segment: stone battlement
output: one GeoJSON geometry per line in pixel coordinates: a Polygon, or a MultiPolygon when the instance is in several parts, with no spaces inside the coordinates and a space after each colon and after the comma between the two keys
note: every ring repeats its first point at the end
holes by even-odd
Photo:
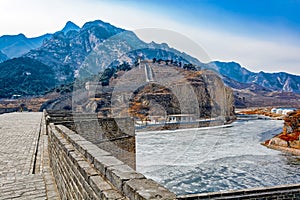
{"type": "Polygon", "coordinates": [[[75,132],[62,125],[55,125],[51,122],[48,127],[50,160],[50,165],[53,171],[57,187],[62,199],[175,199],[176,195],[152,180],[146,178],[108,152],[100,148],[94,144],[88,141],[83,137],[75,132]]]}

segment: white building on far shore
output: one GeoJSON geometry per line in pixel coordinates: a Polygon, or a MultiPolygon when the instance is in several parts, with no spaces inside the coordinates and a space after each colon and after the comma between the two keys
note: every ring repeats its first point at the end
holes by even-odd
{"type": "Polygon", "coordinates": [[[295,108],[272,108],[271,111],[271,113],[282,114],[283,115],[287,115],[289,113],[298,110],[295,108]]]}

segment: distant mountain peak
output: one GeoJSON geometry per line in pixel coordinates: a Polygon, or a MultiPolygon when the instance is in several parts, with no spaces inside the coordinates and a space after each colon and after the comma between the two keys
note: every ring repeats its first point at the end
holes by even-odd
{"type": "Polygon", "coordinates": [[[115,34],[125,31],[124,29],[120,28],[114,26],[109,23],[105,22],[101,20],[94,20],[96,21],[91,21],[84,24],[82,28],[83,30],[87,29],[91,29],[91,27],[101,27],[109,32],[113,33],[114,34],[115,34]]]}
{"type": "Polygon", "coordinates": [[[4,35],[0,37],[0,38],[7,39],[5,40],[13,38],[22,39],[26,39],[27,37],[22,33],[20,33],[16,35],[4,35]]]}
{"type": "Polygon", "coordinates": [[[225,62],[219,61],[212,61],[212,63],[219,65],[227,65],[229,67],[240,67],[242,66],[238,63],[234,61],[225,62]]]}
{"type": "Polygon", "coordinates": [[[21,33],[17,35],[17,37],[22,38],[28,38],[22,33],[21,33]]]}
{"type": "Polygon", "coordinates": [[[66,34],[68,32],[72,30],[79,31],[80,29],[80,27],[76,25],[76,24],[71,21],[68,21],[64,27],[61,31],[62,32],[66,34]]]}
{"type": "Polygon", "coordinates": [[[95,21],[90,21],[84,24],[83,28],[88,27],[92,25],[99,25],[97,26],[101,25],[99,26],[104,25],[111,25],[112,27],[112,25],[106,22],[104,22],[101,20],[93,20],[95,21]]]}

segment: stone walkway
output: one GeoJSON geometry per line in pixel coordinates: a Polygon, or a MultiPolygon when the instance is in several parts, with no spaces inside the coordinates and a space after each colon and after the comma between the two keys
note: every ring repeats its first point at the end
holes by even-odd
{"type": "Polygon", "coordinates": [[[41,125],[42,113],[12,113],[0,115],[0,200],[9,199],[58,199],[58,198],[52,177],[51,171],[48,164],[47,137],[43,132],[43,128],[41,125]]]}

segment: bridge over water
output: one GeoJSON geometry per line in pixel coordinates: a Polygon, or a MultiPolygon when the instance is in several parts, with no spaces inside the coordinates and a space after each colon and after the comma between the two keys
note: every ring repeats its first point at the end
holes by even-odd
{"type": "MultiPolygon", "coordinates": [[[[45,113],[12,113],[0,115],[0,199],[131,199],[135,200],[139,199],[300,199],[300,184],[279,186],[266,188],[258,188],[245,190],[178,196],[152,180],[137,172],[126,164],[126,159],[124,162],[118,159],[109,152],[110,149],[104,150],[95,144],[88,140],[82,135],[67,128],[75,116],[62,114],[56,115],[56,119],[45,113]]],[[[90,120],[88,116],[81,117],[80,120],[86,122],[90,120]]],[[[108,121],[107,127],[111,127],[116,131],[116,127],[108,121]]],[[[124,141],[124,136],[118,138],[114,138],[114,142],[120,138],[124,141]]]]}

